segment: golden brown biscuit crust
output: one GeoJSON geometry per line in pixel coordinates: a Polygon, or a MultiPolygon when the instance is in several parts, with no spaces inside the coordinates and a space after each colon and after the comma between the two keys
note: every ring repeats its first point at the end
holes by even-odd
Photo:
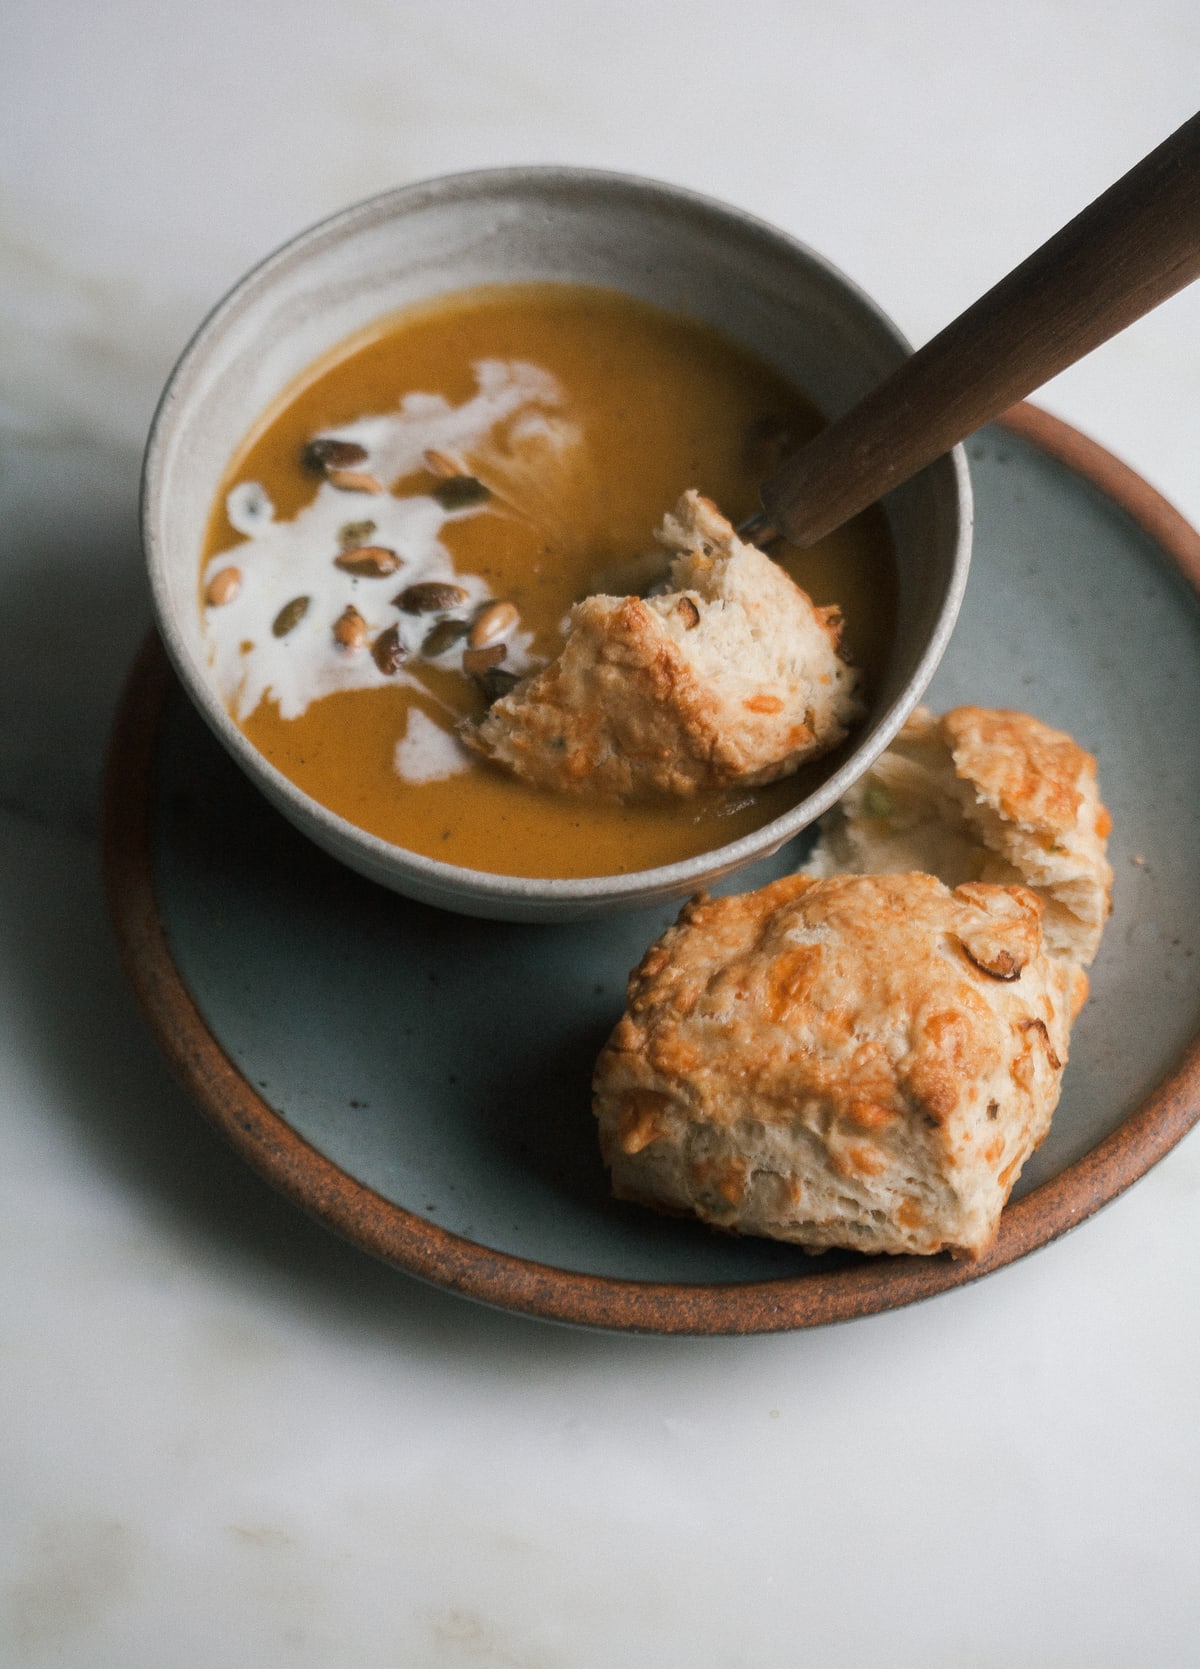
{"type": "Polygon", "coordinates": [[[856,673],[840,655],[840,612],[817,608],[786,573],[755,547],[743,544],[712,503],[690,492],[665,521],[659,537],[674,553],[671,594],[655,598],[591,596],[573,609],[568,637],[559,657],[494,703],[484,719],[461,730],[466,745],[526,779],[557,790],[626,799],[658,794],[689,796],[700,791],[770,783],[839,743],[860,711],[856,673]]]}
{"type": "MultiPolygon", "coordinates": [[[[1032,832],[1068,839],[1075,834],[1089,788],[1095,790],[1097,761],[1068,735],[1023,712],[963,705],[944,714],[940,726],[949,746],[959,775],[973,784],[983,800],[1005,819],[1032,832]]],[[[1103,839],[1111,825],[1101,807],[1092,821],[1101,825],[1093,831],[1103,839]]]]}
{"type": "Polygon", "coordinates": [[[1038,898],[1024,888],[973,884],[951,891],[929,875],[789,877],[748,896],[694,900],[646,955],[630,979],[627,1008],[598,1061],[593,1088],[602,1148],[618,1196],[697,1215],[724,1228],[792,1240],[813,1251],[842,1245],[868,1251],[980,1254],[994,1237],[1003,1205],[1022,1165],[1047,1131],[1065,1063],[1076,970],[1043,952],[1038,898]]]}
{"type": "Polygon", "coordinates": [[[1096,763],[1070,736],[1021,711],[962,706],[939,717],[917,708],[894,742],[823,822],[823,842],[809,867],[816,873],[927,870],[953,886],[967,878],[1026,885],[1040,896],[1046,909],[1042,928],[1050,951],[1087,964],[1094,958],[1110,908],[1112,876],[1105,849],[1112,822],[1099,797],[1096,763]]]}

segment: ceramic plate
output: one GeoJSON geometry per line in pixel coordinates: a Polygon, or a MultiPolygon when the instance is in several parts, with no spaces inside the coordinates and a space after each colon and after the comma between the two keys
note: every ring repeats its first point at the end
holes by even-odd
{"type": "MultiPolygon", "coordinates": [[[[671,907],[565,927],[494,923],[446,914],[387,893],[324,856],[269,807],[227,757],[182,696],[156,642],[140,657],[115,727],[108,779],[106,857],[110,899],[127,969],[158,1038],[189,1090],[249,1162],[301,1205],[372,1254],[470,1297],[556,1320],[637,1331],[711,1333],[797,1328],[873,1313],[976,1279],[1056,1237],[1113,1198],[1169,1150],[1200,1116],[1200,875],[1192,827],[1200,795],[1200,538],[1143,482],[1088,440],[1026,406],[968,443],[978,514],[972,577],[956,633],[928,698],[938,710],[963,702],[1023,708],[1071,732],[1098,757],[1102,793],[1114,816],[1115,907],[1079,1023],[1052,1132],[1021,1177],[993,1251],[980,1262],[806,1254],[786,1245],[732,1238],[609,1200],[589,1106],[590,1066],[621,1009],[626,973],[675,912],[671,907]]],[[[808,836],[729,884],[744,890],[797,865],[808,836]]]]}

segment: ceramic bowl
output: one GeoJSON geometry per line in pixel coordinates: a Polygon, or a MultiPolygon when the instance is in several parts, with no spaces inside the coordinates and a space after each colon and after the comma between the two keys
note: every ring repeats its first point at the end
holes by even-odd
{"type": "Polygon", "coordinates": [[[158,628],[185,689],[224,746],[273,803],[320,846],[367,877],[424,902],[470,914],[517,920],[577,919],[684,896],[774,851],[831,806],[890,740],[924,691],[946,646],[965,586],[971,540],[971,503],[965,456],[959,447],[885,500],[898,566],[898,610],[891,654],[851,753],[790,811],[752,834],[686,861],[624,875],[553,881],[492,875],[421,857],[364,832],[304,794],[263,758],[238,729],[219,697],[207,663],[196,590],[200,553],[210,507],[232,450],[266,407],[313,361],[381,316],[450,292],[487,284],[554,280],[607,286],[713,324],[770,362],[831,418],[860,398],[910,352],[900,333],[860,289],[804,245],[735,209],[674,187],[630,177],[566,168],[517,168],[458,175],[393,191],[346,210],[297,237],[246,275],[200,327],[166,385],[150,434],[143,474],[142,526],[158,628]]]}

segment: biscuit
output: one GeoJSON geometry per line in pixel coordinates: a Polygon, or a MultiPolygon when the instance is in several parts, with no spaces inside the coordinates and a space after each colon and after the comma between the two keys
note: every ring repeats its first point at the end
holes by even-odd
{"type": "Polygon", "coordinates": [[[1087,964],[1094,958],[1110,908],[1112,871],[1104,851],[1112,820],[1099,799],[1095,760],[1069,736],[1024,713],[964,706],[938,717],[919,707],[890,747],[823,820],[821,841],[806,869],[813,874],[927,871],[952,886],[968,880],[1025,884],[1044,904],[1043,932],[1049,952],[1087,964]]]}
{"type": "Polygon", "coordinates": [[[751,894],[692,901],[630,976],[626,1011],[599,1057],[594,1078],[594,1109],[615,1195],[671,1212],[691,1214],[726,1230],[787,1240],[813,1252],[839,1246],[874,1252],[980,1256],[995,1237],[1002,1208],[1022,1167],[1048,1130],[1067,1058],[1069,1023],[1087,987],[1077,966],[1043,949],[1040,900],[1025,887],[969,883],[952,890],[928,874],[786,878],[751,894]]]}
{"type": "Polygon", "coordinates": [[[493,703],[484,719],[460,728],[465,745],[527,780],[560,791],[626,799],[660,795],[690,796],[704,790],[767,784],[839,744],[861,712],[857,673],[839,653],[841,618],[838,609],[819,607],[761,550],[741,542],[713,504],[690,491],[666,519],[657,537],[672,553],[670,591],[661,596],[591,596],[573,608],[567,638],[557,658],[493,703]]]}

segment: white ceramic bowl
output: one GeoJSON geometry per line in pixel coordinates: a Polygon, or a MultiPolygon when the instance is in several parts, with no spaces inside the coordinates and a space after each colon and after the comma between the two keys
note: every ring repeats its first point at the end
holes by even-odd
{"type": "Polygon", "coordinates": [[[709,322],[762,356],[832,418],[880,381],[910,350],[899,332],[859,289],[808,248],[758,220],[678,188],[630,177],[566,168],[515,168],[454,176],[393,191],[346,210],[297,237],[245,276],[200,327],[167,383],[149,438],[143,475],[142,529],[159,629],[186,691],[232,756],[285,815],[328,852],[383,885],[437,906],[503,919],[544,920],[591,916],[680,897],[770,853],[832,805],[894,735],[922,694],[947,644],[965,585],[970,553],[971,503],[965,456],[959,447],[885,500],[898,563],[898,611],[891,654],[851,754],[788,813],[740,840],[683,862],[626,875],[542,881],[467,870],[406,851],[358,829],[296,788],[247,741],[221,703],[207,665],[197,598],[197,576],[206,520],[231,451],[270,402],[307,367],[339,342],[388,312],[443,294],[485,284],[556,280],[607,286],[709,322]]]}

